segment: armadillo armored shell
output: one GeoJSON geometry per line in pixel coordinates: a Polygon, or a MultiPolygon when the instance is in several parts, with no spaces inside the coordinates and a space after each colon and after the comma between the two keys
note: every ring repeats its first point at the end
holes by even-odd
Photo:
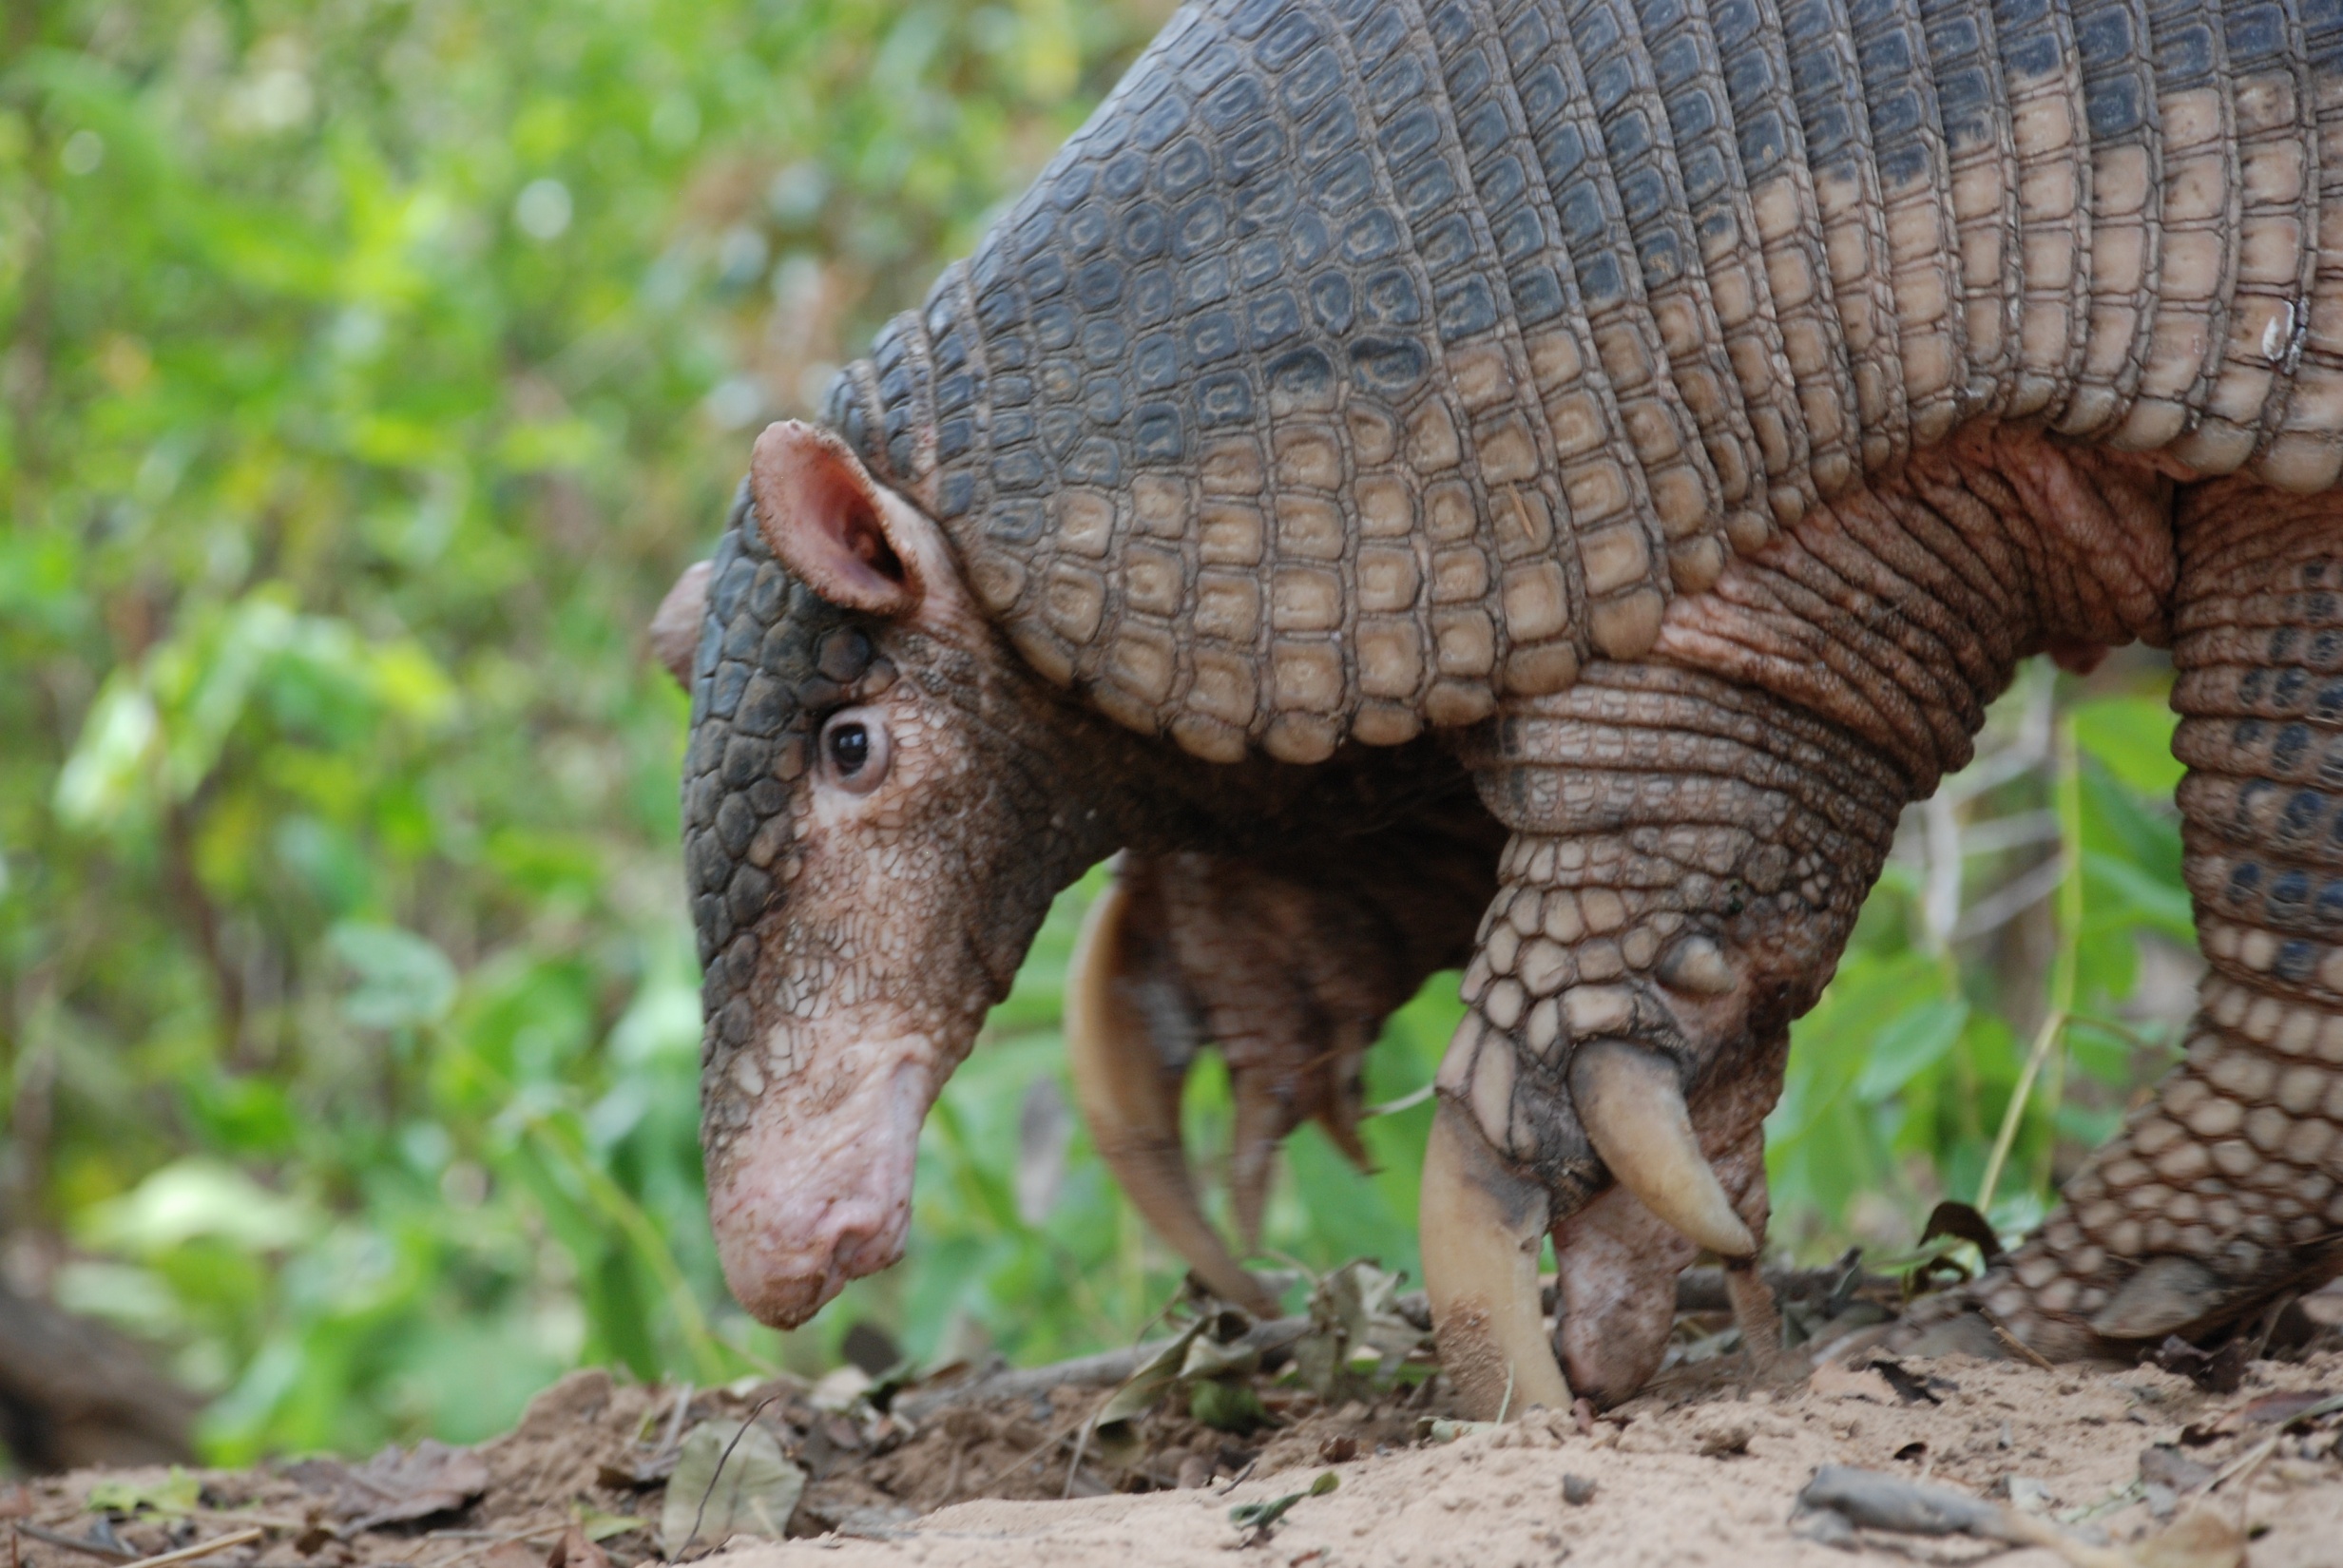
{"type": "Polygon", "coordinates": [[[1671,594],[1708,588],[1738,551],[1971,417],[2020,420],[2299,489],[2323,488],[2343,466],[2343,355],[2310,325],[2342,305],[2343,264],[2320,270],[2314,122],[2343,46],[2333,20],[2260,5],[1939,0],[1203,0],[1182,10],[1007,218],[832,386],[822,417],[951,534],[976,595],[1031,665],[1124,723],[1208,757],[1322,758],[1347,738],[1382,745],[1488,716],[1503,694],[1559,690],[1588,659],[1647,652],[1671,594]]]}
{"type": "MultiPolygon", "coordinates": [[[[972,258],[945,271],[922,311],[900,316],[834,385],[823,412],[881,476],[928,508],[954,539],[976,594],[1033,666],[1133,727],[1222,759],[1257,744],[1291,761],[1322,758],[1348,736],[1381,744],[1488,715],[1500,689],[1552,690],[1573,678],[1605,603],[1655,618],[1668,558],[1652,477],[1623,454],[1621,404],[1599,374],[1581,292],[1531,144],[1508,124],[1486,152],[1504,167],[1474,171],[1453,104],[1497,106],[1498,41],[1469,26],[1445,59],[1405,9],[1360,10],[1250,1],[1184,9],[972,258]],[[1558,447],[1556,412],[1572,398],[1572,446],[1558,447]],[[1477,71],[1477,98],[1434,84],[1477,71]]],[[[1661,475],[1694,529],[1722,527],[1723,496],[1671,385],[1652,381],[1653,402],[1680,454],[1661,475]]],[[[1637,296],[1641,277],[1610,257],[1605,278],[1637,296]]],[[[1733,501],[1747,504],[1750,468],[1740,463],[1733,501]]]]}

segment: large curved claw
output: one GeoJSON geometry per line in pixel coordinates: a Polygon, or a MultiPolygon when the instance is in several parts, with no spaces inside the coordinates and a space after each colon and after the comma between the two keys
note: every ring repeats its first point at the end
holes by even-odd
{"type": "Polygon", "coordinates": [[[1263,1286],[1236,1260],[1201,1211],[1180,1133],[1180,1098],[1192,1041],[1165,1041],[1151,1014],[1179,1004],[1173,997],[1147,998],[1148,985],[1171,985],[1169,979],[1148,973],[1141,959],[1130,889],[1120,877],[1092,905],[1076,944],[1066,1002],[1065,1029],[1077,1100],[1101,1155],[1143,1215],[1215,1292],[1260,1316],[1275,1316],[1279,1307],[1263,1286]]]}
{"type": "Polygon", "coordinates": [[[1622,1042],[1603,1040],[1579,1047],[1568,1071],[1572,1099],[1590,1142],[1620,1183],[1688,1239],[1730,1261],[1748,1260],[1758,1246],[1700,1147],[1675,1067],[1659,1056],[1622,1042]]]}
{"type": "Polygon", "coordinates": [[[1568,1407],[1572,1394],[1548,1343],[1541,1310],[1537,1263],[1549,1217],[1549,1199],[1542,1188],[1507,1171],[1475,1130],[1469,1115],[1443,1100],[1436,1113],[1426,1152],[1420,1195],[1419,1233],[1424,1275],[1440,1360],[1468,1412],[1480,1419],[1505,1419],[1540,1405],[1557,1410],[1568,1407]]]}
{"type": "Polygon", "coordinates": [[[1373,1042],[1371,1033],[1361,1030],[1338,1042],[1331,1089],[1316,1119],[1334,1145],[1362,1174],[1372,1176],[1376,1172],[1375,1162],[1360,1138],[1359,1125],[1366,1113],[1365,1084],[1360,1067],[1366,1050],[1373,1042]]]}
{"type": "MultiPolygon", "coordinates": [[[[1309,1076],[1296,1082],[1295,1066],[1280,1061],[1243,1062],[1232,1057],[1227,1062],[1234,1114],[1229,1166],[1232,1216],[1241,1240],[1248,1249],[1258,1244],[1280,1144],[1306,1119],[1316,1119],[1334,1143],[1361,1172],[1373,1174],[1373,1162],[1356,1131],[1362,1096],[1328,1080],[1344,1064],[1306,1061],[1300,1067],[1309,1076]]],[[[1356,1052],[1347,1058],[1351,1079],[1356,1077],[1356,1052]]],[[[1298,1055],[1288,1042],[1287,1055],[1298,1055]]]]}
{"type": "Polygon", "coordinates": [[[1248,1249],[1258,1244],[1279,1143],[1293,1129],[1296,1121],[1264,1068],[1244,1069],[1230,1063],[1230,1087],[1234,1109],[1229,1171],[1232,1214],[1239,1236],[1248,1249]]]}

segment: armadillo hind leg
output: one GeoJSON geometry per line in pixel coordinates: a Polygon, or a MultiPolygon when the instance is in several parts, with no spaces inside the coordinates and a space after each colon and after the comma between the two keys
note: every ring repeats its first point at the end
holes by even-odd
{"type": "MultiPolygon", "coordinates": [[[[1490,1215],[1519,1214],[1504,1182],[1534,1184],[1559,1252],[1562,1291],[1555,1345],[1572,1387],[1594,1398],[1625,1397],[1657,1367],[1672,1315],[1673,1274],[1702,1250],[1745,1265],[1761,1245],[1767,1214],[1759,1124],[1779,1092],[1790,1021],[1832,966],[1891,841],[1907,777],[1846,731],[1776,698],[1686,669],[1595,664],[1571,691],[1512,703],[1470,760],[1491,811],[1514,832],[1462,991],[1469,1007],[1438,1075],[1444,1118],[1473,1149],[1456,1166],[1485,1172],[1490,1215]]],[[[1427,1225],[1425,1266],[1433,1304],[1500,1295],[1496,1278],[1443,1279],[1427,1225]]],[[[1465,1267],[1494,1274],[1504,1233],[1481,1248],[1453,1248],[1465,1267]]],[[[1494,1405],[1502,1381],[1481,1378],[1478,1404],[1494,1405]]]]}
{"type": "MultiPolygon", "coordinates": [[[[2293,498],[2230,482],[2194,493],[2182,504],[2182,572],[2175,625],[2177,753],[2190,770],[2179,794],[2201,948],[2209,966],[2181,1066],[2065,1186],[2061,1206],[2039,1232],[1969,1294],[2040,1353],[2069,1359],[2220,1329],[2287,1291],[2317,1284],[2343,1259],[2343,495],[2293,498]]],[[[1939,1336],[1962,1331],[1942,1308],[1939,1336]]]]}
{"type": "Polygon", "coordinates": [[[1181,1137],[1181,1094],[1201,1033],[1200,1010],[1181,981],[1171,953],[1162,881],[1152,861],[1126,855],[1116,881],[1093,903],[1076,946],[1066,989],[1064,1026],[1075,1095],[1096,1148],[1136,1208],[1214,1293],[1261,1314],[1274,1311],[1276,1303],[1264,1287],[1239,1264],[1203,1213],[1181,1137]]]}
{"type": "Polygon", "coordinates": [[[1230,1214],[1244,1252],[1257,1247],[1281,1140],[1313,1119],[1354,1163],[1369,1163],[1359,1134],[1365,1054],[1384,1021],[1435,969],[1460,962],[1489,888],[1502,833],[1469,796],[1423,809],[1382,830],[1264,851],[1256,845],[1123,855],[1114,885],[1094,908],[1068,988],[1067,1042],[1079,1100],[1097,1146],[1148,1222],[1215,1292],[1258,1312],[1274,1305],[1203,1214],[1180,1128],[1181,1091],[1197,1052],[1217,1046],[1228,1068],[1234,1111],[1229,1155],[1230,1214]]]}

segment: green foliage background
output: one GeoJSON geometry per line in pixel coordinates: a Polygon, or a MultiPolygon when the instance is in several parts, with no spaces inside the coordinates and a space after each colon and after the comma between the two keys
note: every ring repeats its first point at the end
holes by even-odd
{"type": "MultiPolygon", "coordinates": [[[[534,1388],[582,1360],[711,1382],[779,1361],[819,1367],[855,1317],[885,1322],[923,1357],[986,1348],[1034,1360],[1129,1339],[1170,1292],[1176,1271],[1116,1194],[1064,1109],[1057,995],[1085,889],[1071,891],[927,1130],[912,1257],[785,1343],[730,1307],[705,1231],[695,1138],[698,1014],[674,832],[684,701],[644,660],[640,630],[674,573],[707,546],[755,427],[793,411],[1027,179],[1167,13],[1166,0],[21,0],[0,39],[0,1058],[10,1106],[0,1179],[9,1279],[148,1335],[209,1402],[202,1437],[215,1458],[497,1430],[534,1388]]],[[[2029,669],[1953,805],[1915,817],[1828,997],[1802,1028],[1774,1140],[1779,1239],[1806,1253],[1905,1243],[1934,1196],[1973,1195],[2032,1040],[2050,1041],[1996,1204],[2012,1226],[2169,1056],[2189,963],[2161,673],[2134,661],[2082,686],[2029,669]],[[2074,1022],[2042,1033],[2055,992],[2074,1022]]],[[[1421,1103],[1369,1123],[1378,1174],[1354,1175],[1313,1130],[1297,1137],[1270,1213],[1269,1243],[1314,1267],[1367,1252],[1410,1267],[1421,1103]]],[[[1456,1012],[1450,978],[1400,1014],[1370,1066],[1371,1099],[1399,1100],[1427,1082],[1456,1012]]],[[[1226,1085],[1207,1070],[1192,1091],[1203,1159],[1226,1138],[1226,1085]]]]}

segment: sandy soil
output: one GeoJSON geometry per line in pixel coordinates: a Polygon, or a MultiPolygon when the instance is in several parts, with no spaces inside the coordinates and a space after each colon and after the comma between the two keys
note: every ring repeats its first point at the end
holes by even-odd
{"type": "Polygon", "coordinates": [[[779,1542],[740,1538],[682,1554],[736,1568],[1067,1564],[1490,1565],[1574,1562],[1766,1568],[1795,1563],[2005,1561],[2014,1568],[2049,1568],[2056,1557],[1971,1541],[1864,1534],[1829,1544],[1794,1501],[1821,1464],[1853,1464],[1993,1497],[2120,1547],[2200,1506],[2249,1527],[2253,1568],[2343,1564],[2343,1411],[2301,1417],[2313,1395],[2343,1390],[2343,1351],[2288,1360],[2255,1362],[2235,1392],[2214,1393],[2154,1367],[2061,1369],[1956,1358],[1825,1370],[1796,1386],[1752,1387],[1734,1356],[1678,1370],[1628,1405],[1597,1420],[1547,1415],[1456,1437],[1440,1425],[1440,1387],[1324,1408],[1309,1394],[1265,1387],[1270,1425],[1242,1438],[1201,1426],[1178,1408],[1159,1408],[1112,1460],[1070,1450],[1104,1390],[1070,1386],[936,1409],[915,1424],[791,1384],[698,1393],[618,1385],[600,1372],[575,1374],[539,1398],[515,1432],[475,1449],[207,1473],[172,1506],[122,1508],[123,1498],[167,1491],[165,1472],[81,1473],[21,1486],[0,1502],[20,1568],[91,1568],[254,1531],[259,1538],[201,1558],[215,1568],[624,1568],[659,1558],[656,1528],[678,1433],[705,1421],[739,1425],[755,1407],[784,1451],[813,1477],[779,1542]],[[1265,1536],[1232,1523],[1230,1508],[1293,1495],[1331,1471],[1339,1486],[1296,1502],[1265,1536]],[[96,1486],[110,1487],[115,1512],[90,1506],[96,1486]]]}
{"type": "MultiPolygon", "coordinates": [[[[2136,1498],[2143,1450],[2168,1444],[2175,1453],[2148,1463],[2151,1474],[2171,1475],[2173,1457],[2211,1473],[2268,1447],[2258,1463],[2213,1491],[2208,1504],[2246,1520],[2253,1568],[2343,1564],[2343,1463],[2333,1428],[2289,1434],[2255,1416],[2283,1417],[2283,1403],[2253,1404],[2270,1393],[2343,1388],[2343,1355],[2326,1354],[2295,1367],[2259,1363],[2237,1394],[2210,1396],[2181,1378],[2149,1368],[2059,1370],[1953,1358],[1906,1365],[1926,1377],[1926,1395],[1901,1398],[1878,1372],[1828,1371],[1816,1386],[1776,1392],[1730,1388],[1647,1394],[1584,1434],[1565,1417],[1325,1465],[1307,1463],[1234,1486],[1054,1502],[974,1501],[949,1507],[880,1539],[838,1539],[740,1547],[723,1559],[738,1568],[821,1565],[1224,1564],[1245,1536],[1229,1522],[1230,1505],[1287,1495],[1325,1467],[1341,1477],[1338,1491],[1298,1501],[1252,1558],[1283,1565],[1492,1568],[1573,1560],[1614,1566],[1723,1564],[1742,1568],[1821,1562],[1971,1561],[2007,1550],[1970,1541],[1870,1537],[1834,1551],[1792,1522],[1795,1497],[1823,1463],[1854,1464],[2009,1497],[2054,1518],[2101,1507],[2094,1523],[2118,1544],[2158,1529],[2149,1501],[2136,1498]],[[1594,1482],[1589,1501],[1565,1501],[1565,1476],[1594,1482]]],[[[2050,1568],[2058,1557],[2039,1548],[2000,1557],[2011,1568],[2050,1568]]],[[[2170,1492],[2155,1501],[2167,1509],[2192,1505],[2170,1492]]]]}

